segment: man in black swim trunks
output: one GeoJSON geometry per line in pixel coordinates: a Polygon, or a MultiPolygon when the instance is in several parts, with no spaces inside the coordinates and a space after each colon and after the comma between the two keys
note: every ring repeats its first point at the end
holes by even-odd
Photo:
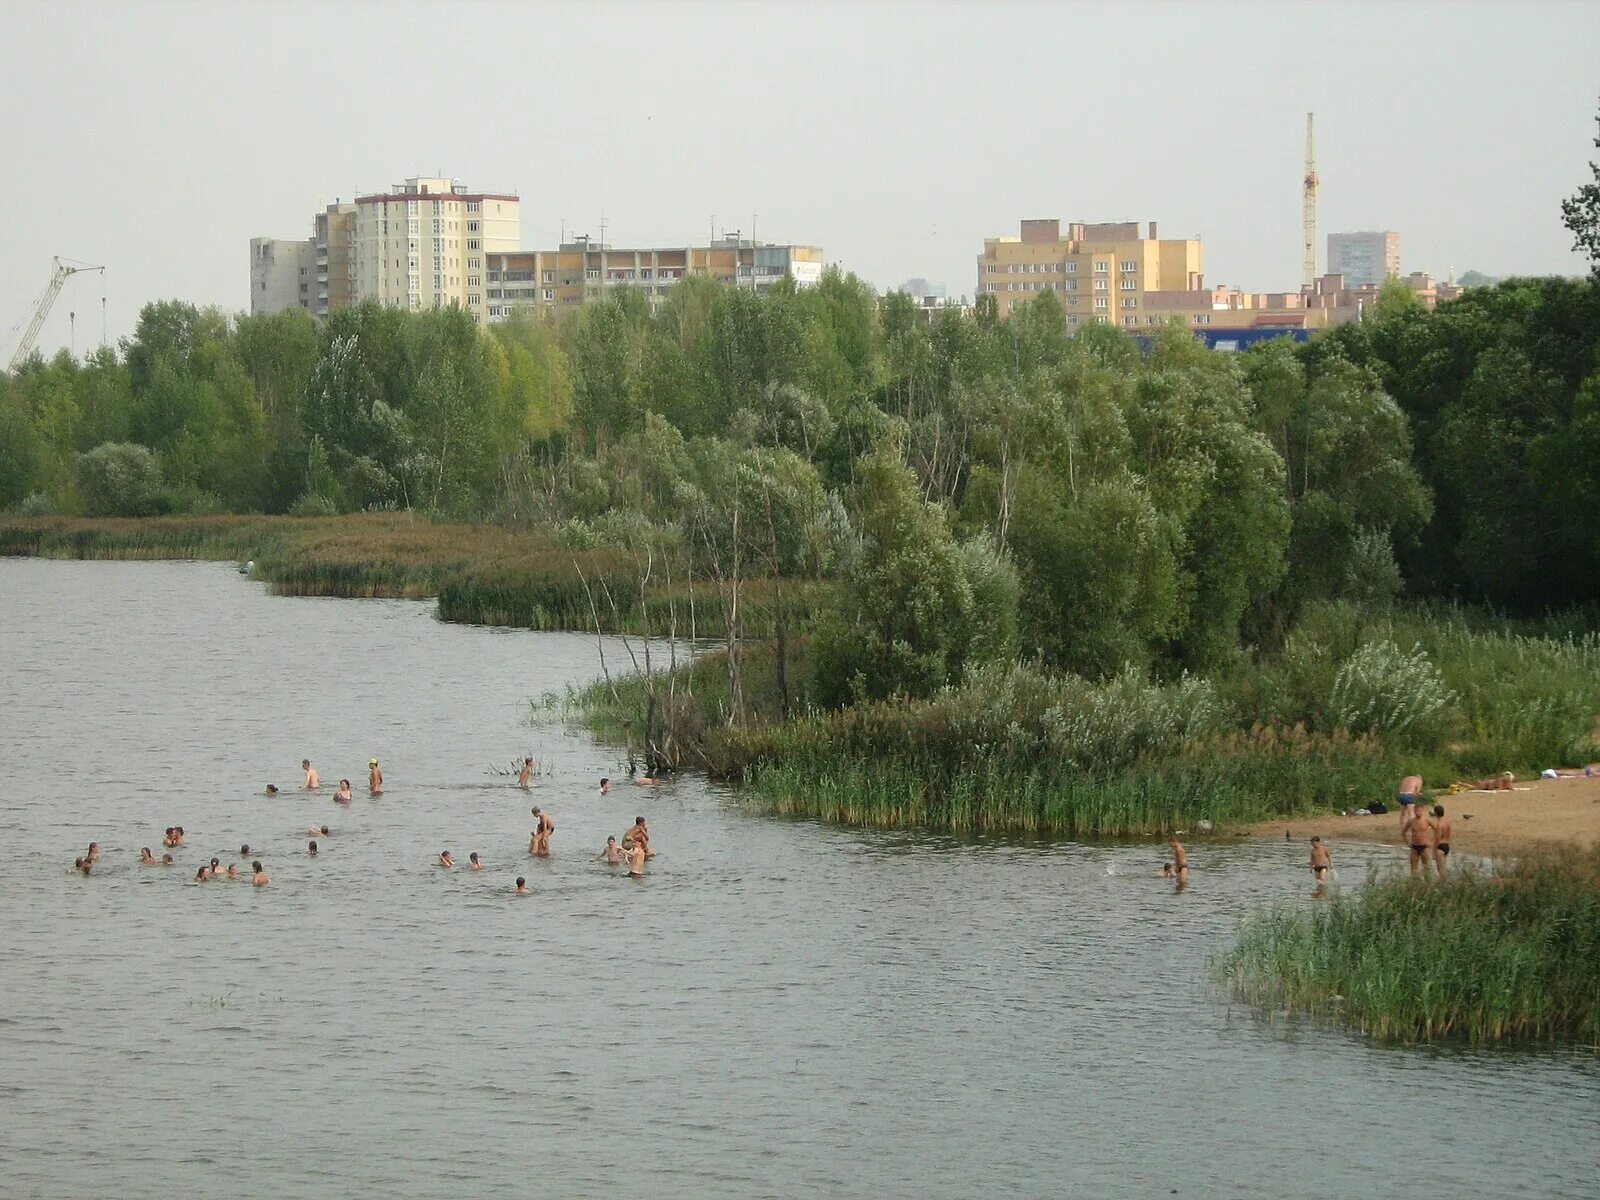
{"type": "Polygon", "coordinates": [[[1425,871],[1427,863],[1432,854],[1434,825],[1432,818],[1421,804],[1415,804],[1407,808],[1411,815],[1402,832],[1402,837],[1408,846],[1410,870],[1414,876],[1420,869],[1425,871]]]}
{"type": "Polygon", "coordinates": [[[1445,873],[1449,854],[1452,828],[1442,805],[1436,805],[1433,810],[1433,860],[1437,876],[1441,879],[1445,873]]]}

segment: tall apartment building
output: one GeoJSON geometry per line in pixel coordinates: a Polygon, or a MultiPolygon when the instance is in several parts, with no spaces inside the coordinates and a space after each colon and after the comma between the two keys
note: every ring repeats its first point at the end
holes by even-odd
{"type": "Polygon", "coordinates": [[[1021,221],[1019,237],[985,238],[983,255],[978,259],[978,294],[994,296],[1001,317],[1039,292],[1056,292],[1070,328],[1096,322],[1132,327],[1158,323],[1166,318],[1154,316],[1146,298],[1154,293],[1181,291],[1195,293],[1204,289],[1202,248],[1199,239],[1159,239],[1157,223],[1149,222],[1147,237],[1141,237],[1138,223],[1068,224],[1064,237],[1059,219],[1021,221]]]}
{"type": "Polygon", "coordinates": [[[316,278],[312,312],[319,319],[352,304],[356,293],[356,278],[354,244],[356,208],[354,204],[335,203],[316,215],[314,222],[313,248],[316,278]]]}
{"type": "Polygon", "coordinates": [[[1379,286],[1390,276],[1400,276],[1399,234],[1390,230],[1329,234],[1327,240],[1328,259],[1327,274],[1342,275],[1347,287],[1379,286]]]}
{"type": "Polygon", "coordinates": [[[355,297],[413,311],[456,304],[473,313],[480,322],[486,319],[484,262],[489,255],[513,252],[520,248],[520,200],[515,194],[475,193],[451,178],[414,177],[392,187],[390,192],[356,197],[354,227],[355,297]]]}
{"type": "Polygon", "coordinates": [[[505,251],[486,255],[485,309],[487,321],[501,321],[520,311],[547,313],[569,309],[621,287],[635,288],[655,306],[680,278],[705,275],[726,286],[764,293],[780,280],[791,276],[799,287],[812,286],[822,278],[823,252],[819,246],[773,245],[736,237],[713,240],[709,245],[642,249],[617,248],[581,237],[552,250],[505,251]]]}
{"type": "Polygon", "coordinates": [[[250,242],[250,313],[256,315],[279,312],[298,307],[310,312],[315,302],[316,262],[311,241],[253,237],[250,242]]]}

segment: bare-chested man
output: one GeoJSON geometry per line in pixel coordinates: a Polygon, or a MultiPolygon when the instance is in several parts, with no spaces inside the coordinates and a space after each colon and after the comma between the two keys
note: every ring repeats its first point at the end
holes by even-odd
{"type": "Polygon", "coordinates": [[[644,845],[637,841],[632,841],[631,847],[626,839],[624,845],[627,857],[628,868],[627,877],[634,879],[642,879],[645,873],[646,849],[644,845]]]}
{"type": "Polygon", "coordinates": [[[384,779],[382,770],[377,759],[372,757],[369,761],[369,794],[375,796],[382,795],[384,779]]]}
{"type": "Polygon", "coordinates": [[[1185,847],[1175,838],[1171,838],[1170,843],[1173,853],[1173,860],[1174,876],[1180,885],[1187,883],[1189,874],[1189,868],[1185,847]]]}
{"type": "Polygon", "coordinates": [[[1408,846],[1410,871],[1415,875],[1420,869],[1425,871],[1433,850],[1434,822],[1425,808],[1420,803],[1412,806],[1407,810],[1412,814],[1408,823],[1402,828],[1402,840],[1408,846]]]}
{"type": "Polygon", "coordinates": [[[1433,843],[1432,856],[1437,875],[1441,879],[1446,871],[1448,858],[1451,848],[1452,825],[1442,805],[1436,805],[1433,810],[1433,843]]]}
{"type": "Polygon", "coordinates": [[[530,893],[525,877],[518,877],[515,882],[514,894],[521,895],[526,895],[530,893]]]}
{"type": "Polygon", "coordinates": [[[602,861],[615,866],[622,861],[622,854],[615,836],[609,836],[605,848],[595,857],[595,861],[602,861]]]}
{"type": "Polygon", "coordinates": [[[262,887],[267,885],[271,882],[259,859],[252,862],[252,884],[256,887],[262,887]]]}
{"type": "Polygon", "coordinates": [[[548,857],[550,852],[550,838],[555,828],[555,824],[550,814],[538,806],[534,806],[531,811],[537,822],[530,844],[530,853],[539,857],[548,857]]]}
{"type": "Polygon", "coordinates": [[[452,854],[448,850],[440,853],[437,865],[443,868],[453,868],[454,862],[452,854]]]}
{"type": "Polygon", "coordinates": [[[530,757],[525,757],[518,779],[518,786],[524,790],[529,790],[531,777],[534,767],[534,760],[530,757]]]}
{"type": "Polygon", "coordinates": [[[610,778],[602,777],[599,783],[599,794],[604,795],[609,794],[611,787],[610,778]]]}
{"type": "Polygon", "coordinates": [[[1318,835],[1311,838],[1311,845],[1309,862],[1310,868],[1315,880],[1322,883],[1328,879],[1331,868],[1331,853],[1326,845],[1318,835]]]}
{"type": "Polygon", "coordinates": [[[305,774],[304,788],[308,790],[320,788],[320,778],[317,772],[312,766],[309,759],[302,759],[302,768],[305,774]]]}
{"type": "Polygon", "coordinates": [[[637,844],[642,844],[648,857],[654,857],[655,853],[650,847],[650,832],[644,817],[639,816],[632,827],[626,832],[625,839],[630,838],[637,844]]]}
{"type": "Polygon", "coordinates": [[[1403,832],[1410,821],[1412,806],[1421,802],[1424,784],[1422,777],[1415,775],[1408,775],[1401,780],[1398,788],[1397,799],[1400,810],[1400,825],[1403,832]]]}

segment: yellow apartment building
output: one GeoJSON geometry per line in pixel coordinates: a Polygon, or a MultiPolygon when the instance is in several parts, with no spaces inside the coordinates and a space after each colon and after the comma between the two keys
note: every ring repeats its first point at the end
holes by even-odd
{"type": "Polygon", "coordinates": [[[521,242],[519,197],[509,194],[473,192],[452,178],[413,177],[385,192],[355,198],[354,243],[355,300],[369,300],[413,311],[456,304],[485,321],[485,261],[489,255],[519,250],[521,242]]]}
{"type": "Polygon", "coordinates": [[[1202,247],[1199,239],[1160,239],[1155,221],[1148,224],[1148,236],[1141,237],[1138,223],[1068,223],[1064,236],[1059,219],[1022,220],[1019,237],[988,238],[978,262],[978,294],[994,296],[1000,316],[1043,291],[1057,294],[1070,328],[1092,323],[1115,324],[1129,329],[1150,324],[1149,294],[1164,292],[1198,292],[1204,288],[1202,247]]]}
{"type": "Polygon", "coordinates": [[[792,277],[798,287],[810,287],[822,279],[823,252],[819,246],[775,245],[738,238],[716,239],[708,245],[641,249],[617,248],[580,237],[553,250],[511,250],[486,255],[484,307],[486,321],[501,321],[522,310],[547,314],[568,310],[622,287],[636,289],[655,306],[678,280],[689,276],[708,276],[723,285],[764,293],[784,277],[792,277]]]}

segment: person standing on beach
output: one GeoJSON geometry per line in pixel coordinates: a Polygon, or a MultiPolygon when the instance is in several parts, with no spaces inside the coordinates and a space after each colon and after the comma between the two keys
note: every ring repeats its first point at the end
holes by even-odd
{"type": "Polygon", "coordinates": [[[320,777],[308,759],[302,759],[302,766],[305,776],[304,789],[311,790],[320,788],[320,777]]]}
{"type": "Polygon", "coordinates": [[[1412,815],[1402,830],[1402,839],[1409,848],[1409,860],[1410,870],[1413,875],[1420,869],[1425,871],[1433,850],[1434,823],[1422,804],[1414,804],[1405,810],[1412,815]]]}
{"type": "Polygon", "coordinates": [[[1331,867],[1331,854],[1326,844],[1321,841],[1320,836],[1314,835],[1311,839],[1311,846],[1309,864],[1314,877],[1319,883],[1327,880],[1331,867]]]}
{"type": "Polygon", "coordinates": [[[1413,806],[1421,801],[1424,785],[1422,777],[1415,775],[1408,775],[1400,781],[1397,797],[1401,812],[1400,823],[1403,834],[1411,819],[1413,806]]]}
{"type": "Polygon", "coordinates": [[[383,774],[377,758],[371,758],[369,762],[369,795],[376,796],[383,794],[383,774]]]}
{"type": "Polygon", "coordinates": [[[530,781],[534,766],[534,760],[530,757],[525,757],[518,779],[518,786],[524,790],[530,790],[530,781]]]}
{"type": "Polygon", "coordinates": [[[1189,868],[1186,851],[1183,845],[1174,837],[1169,841],[1174,854],[1173,863],[1174,873],[1180,887],[1188,882],[1189,868]]]}
{"type": "Polygon", "coordinates": [[[1436,805],[1433,810],[1433,843],[1432,856],[1437,876],[1442,879],[1446,871],[1448,858],[1451,847],[1452,825],[1442,805],[1436,805]]]}

